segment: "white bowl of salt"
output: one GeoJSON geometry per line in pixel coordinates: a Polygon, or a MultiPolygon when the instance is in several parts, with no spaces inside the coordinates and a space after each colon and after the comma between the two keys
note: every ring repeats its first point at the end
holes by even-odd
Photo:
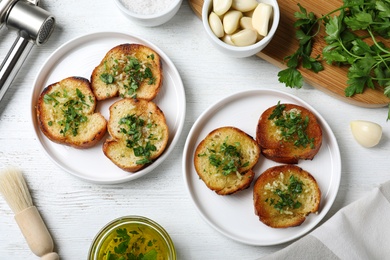
{"type": "Polygon", "coordinates": [[[121,12],[130,20],[140,25],[148,27],[152,27],[161,25],[169,21],[177,12],[181,6],[182,0],[119,0],[113,0],[121,12]]]}

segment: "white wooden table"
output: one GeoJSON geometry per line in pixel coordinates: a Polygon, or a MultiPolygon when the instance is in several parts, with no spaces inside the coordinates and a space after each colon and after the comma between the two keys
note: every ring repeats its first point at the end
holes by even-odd
{"type": "MultiPolygon", "coordinates": [[[[177,15],[165,25],[154,28],[144,28],[133,24],[121,15],[112,1],[71,0],[67,1],[42,1],[42,6],[57,18],[57,27],[46,45],[34,48],[16,79],[0,104],[0,169],[13,164],[23,169],[35,204],[39,209],[53,236],[57,251],[63,259],[86,259],[89,247],[95,234],[108,222],[118,217],[131,214],[147,216],[161,224],[169,233],[174,241],[179,259],[255,259],[283,248],[286,244],[267,247],[244,245],[222,235],[211,227],[201,218],[189,197],[183,180],[182,163],[182,153],[186,138],[192,125],[202,112],[219,99],[242,90],[266,88],[283,91],[297,96],[310,104],[327,120],[339,143],[342,160],[342,171],[340,188],[336,200],[324,221],[332,216],[337,210],[359,198],[378,185],[390,179],[389,140],[389,126],[386,122],[387,108],[370,109],[353,106],[321,92],[308,85],[299,90],[287,88],[278,82],[277,75],[279,69],[257,57],[241,59],[229,58],[216,51],[206,38],[201,22],[193,12],[185,0],[177,15]],[[114,30],[138,35],[160,47],[171,59],[176,66],[183,80],[187,102],[187,111],[183,132],[177,145],[166,161],[151,173],[136,180],[118,185],[101,185],[85,182],[60,169],[46,156],[35,137],[30,117],[31,109],[30,98],[33,82],[40,68],[49,55],[65,42],[88,33],[114,30]],[[384,132],[380,145],[371,149],[366,149],[358,145],[352,137],[349,127],[349,122],[356,119],[371,120],[382,125],[384,132]]],[[[30,251],[13,218],[13,214],[4,200],[0,198],[0,259],[37,259],[30,251]]],[[[0,32],[0,60],[4,59],[16,36],[16,32],[3,28],[0,32]]]]}

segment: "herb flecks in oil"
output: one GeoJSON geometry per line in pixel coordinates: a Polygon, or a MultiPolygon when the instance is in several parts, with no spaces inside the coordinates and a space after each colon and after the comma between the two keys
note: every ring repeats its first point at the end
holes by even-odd
{"type": "Polygon", "coordinates": [[[156,260],[158,255],[156,248],[155,250],[157,240],[148,238],[144,235],[142,229],[128,231],[126,228],[119,228],[116,230],[116,234],[113,240],[115,246],[113,247],[113,251],[109,250],[105,253],[104,260],[119,260],[123,259],[146,260],[156,260]]]}

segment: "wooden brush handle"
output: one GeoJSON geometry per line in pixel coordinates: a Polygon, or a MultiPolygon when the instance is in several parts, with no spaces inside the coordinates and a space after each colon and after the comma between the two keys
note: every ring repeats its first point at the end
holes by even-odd
{"type": "Polygon", "coordinates": [[[59,255],[55,252],[51,252],[51,253],[46,254],[40,258],[42,259],[40,260],[59,260],[59,255]]]}
{"type": "Polygon", "coordinates": [[[54,244],[51,236],[45,224],[42,219],[40,214],[35,206],[31,206],[22,211],[15,215],[15,219],[31,250],[34,254],[46,260],[55,260],[60,258],[57,253],[53,252],[54,248],[54,244]]]}

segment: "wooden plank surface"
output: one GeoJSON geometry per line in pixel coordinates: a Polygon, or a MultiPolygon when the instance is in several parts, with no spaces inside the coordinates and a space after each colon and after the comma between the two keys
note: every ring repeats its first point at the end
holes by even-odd
{"type": "MultiPolygon", "coordinates": [[[[261,52],[256,55],[282,69],[286,68],[283,59],[294,52],[298,48],[298,43],[295,37],[295,28],[292,26],[295,21],[294,12],[299,11],[298,2],[309,12],[314,12],[318,17],[341,6],[342,0],[316,0],[318,1],[306,0],[293,1],[289,0],[278,1],[280,9],[280,23],[276,34],[268,46],[261,52]]],[[[326,93],[349,103],[360,106],[373,108],[386,106],[390,101],[383,93],[383,89],[379,87],[375,90],[371,89],[367,89],[363,94],[354,95],[353,97],[345,97],[344,91],[347,85],[347,67],[340,67],[329,65],[323,61],[324,71],[316,73],[306,70],[300,70],[306,82],[316,88],[326,93]]],[[[314,57],[321,53],[324,45],[325,47],[324,36],[325,34],[323,26],[318,36],[316,36],[312,55],[314,57]]],[[[189,0],[189,3],[196,15],[201,19],[201,11],[204,0],[189,0]]]]}

